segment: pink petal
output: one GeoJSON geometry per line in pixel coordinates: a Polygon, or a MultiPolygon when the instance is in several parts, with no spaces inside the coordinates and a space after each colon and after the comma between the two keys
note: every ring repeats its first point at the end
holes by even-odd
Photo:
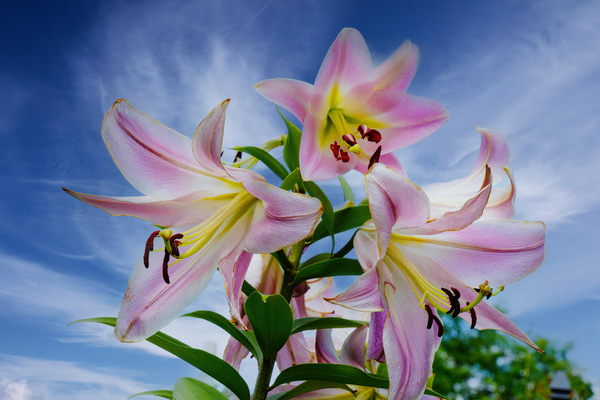
{"type": "Polygon", "coordinates": [[[389,268],[393,271],[396,288],[395,293],[391,286],[387,285],[383,289],[388,313],[383,334],[383,341],[390,382],[389,394],[388,399],[419,399],[424,393],[426,382],[429,376],[435,352],[439,345],[440,340],[437,336],[438,327],[434,325],[431,329],[426,329],[428,318],[426,311],[422,309],[408,282],[397,268],[389,268]]]}
{"type": "Polygon", "coordinates": [[[383,307],[380,293],[378,288],[379,284],[377,272],[377,268],[372,268],[358,277],[355,283],[339,295],[332,299],[326,299],[327,301],[353,310],[367,312],[382,311],[383,307]]]}
{"type": "Polygon", "coordinates": [[[386,310],[381,312],[375,312],[371,313],[371,318],[369,324],[369,335],[366,356],[367,360],[376,360],[380,362],[386,362],[383,346],[383,331],[387,314],[386,310]]]}
{"type": "Polygon", "coordinates": [[[353,153],[349,153],[350,158],[349,162],[343,162],[336,159],[330,147],[336,140],[340,146],[341,139],[336,129],[331,129],[326,132],[327,119],[320,119],[309,113],[305,118],[300,149],[300,168],[303,180],[308,181],[314,181],[330,179],[343,175],[353,169],[357,161],[357,156],[353,153]]]}
{"type": "Polygon", "coordinates": [[[365,368],[364,353],[369,325],[363,325],[353,331],[343,343],[340,355],[340,360],[342,364],[350,365],[364,370],[365,368]]]}
{"type": "Polygon", "coordinates": [[[366,271],[376,266],[376,265],[379,260],[380,256],[376,242],[374,238],[363,230],[359,230],[355,235],[354,244],[355,251],[359,262],[364,271],[366,271]]]}
{"type": "MultiPolygon", "coordinates": [[[[170,284],[165,283],[162,273],[163,252],[151,252],[150,257],[150,265],[148,269],[144,267],[142,259],[138,260],[130,277],[128,286],[117,319],[115,334],[118,339],[124,342],[135,342],[143,340],[160,330],[180,314],[188,305],[192,303],[210,282],[217,268],[219,261],[236,249],[242,241],[248,229],[250,223],[248,214],[239,220],[231,229],[221,235],[217,234],[208,244],[191,256],[169,265],[168,272],[170,279],[170,284]]],[[[187,247],[180,247],[180,253],[185,253],[187,247]]]]}
{"type": "Polygon", "coordinates": [[[240,250],[244,247],[241,245],[227,256],[219,262],[219,270],[223,278],[226,294],[229,304],[231,317],[245,328],[240,312],[240,302],[242,295],[242,286],[253,254],[240,250]]]}
{"type": "MultiPolygon", "coordinates": [[[[223,360],[230,364],[238,371],[240,367],[241,361],[249,355],[250,351],[234,338],[230,337],[223,355],[223,360]]],[[[244,326],[248,325],[248,321],[247,316],[243,316],[242,321],[244,326]]]]}
{"type": "Polygon", "coordinates": [[[377,146],[381,145],[383,154],[408,146],[428,136],[437,130],[447,121],[449,114],[447,110],[438,103],[432,100],[396,91],[374,91],[366,103],[361,104],[360,108],[352,109],[347,106],[347,115],[357,119],[369,126],[379,130],[383,139],[377,144],[368,142],[360,144],[368,154],[373,152],[377,146]]]}
{"type": "Polygon", "coordinates": [[[516,183],[512,172],[513,171],[506,167],[504,169],[509,178],[510,184],[501,188],[497,188],[493,189],[483,214],[480,220],[489,219],[509,219],[513,217],[515,212],[514,203],[516,196],[516,183]]]}
{"type": "MultiPolygon", "coordinates": [[[[325,117],[333,100],[331,95],[338,96],[331,91],[339,92],[340,97],[358,87],[366,87],[366,93],[373,90],[373,68],[370,53],[362,36],[357,30],[350,28],[344,28],[340,33],[328,51],[320,68],[315,82],[311,104],[311,112],[320,117],[325,117]]],[[[354,92],[355,96],[360,94],[354,92]]]]}
{"type": "Polygon", "coordinates": [[[220,180],[208,175],[198,164],[192,153],[190,139],[160,124],[147,115],[132,107],[124,100],[118,100],[105,116],[102,126],[102,136],[115,162],[128,181],[139,191],[158,200],[170,200],[210,188],[215,192],[224,193],[231,192],[236,183],[226,180],[220,180]]]}
{"type": "Polygon", "coordinates": [[[284,346],[278,353],[276,359],[280,372],[294,365],[301,364],[310,363],[313,361],[313,357],[307,346],[306,341],[302,332],[290,336],[290,337],[284,346]]]}
{"type": "Polygon", "coordinates": [[[491,169],[488,167],[480,190],[475,197],[468,200],[459,210],[446,212],[443,216],[435,220],[431,221],[420,227],[405,229],[399,229],[394,232],[399,234],[415,235],[430,235],[439,233],[445,231],[457,231],[465,228],[480,218],[483,213],[491,193],[492,186],[491,177],[491,169]]]}
{"type": "Polygon", "coordinates": [[[229,98],[213,109],[204,119],[197,128],[192,141],[192,151],[194,156],[198,163],[207,173],[216,177],[230,178],[223,166],[220,159],[225,120],[225,113],[230,100],[229,98]]]}
{"type": "Polygon", "coordinates": [[[443,204],[448,202],[452,203],[454,198],[464,199],[479,189],[479,182],[482,181],[485,174],[485,166],[487,165],[491,168],[493,179],[496,184],[503,180],[505,173],[503,169],[508,165],[510,158],[510,152],[506,141],[502,135],[496,131],[490,128],[481,128],[477,127],[477,131],[481,133],[481,141],[480,150],[474,168],[467,177],[449,182],[428,185],[423,188],[430,198],[431,202],[435,204],[439,203],[443,204]]]}
{"type": "Polygon", "coordinates": [[[226,173],[238,181],[242,183],[248,181],[259,181],[266,182],[266,179],[257,173],[243,168],[236,168],[227,166],[225,169],[226,173]]]}
{"type": "Polygon", "coordinates": [[[419,52],[417,47],[408,40],[406,40],[387,60],[374,71],[375,85],[375,90],[392,90],[406,91],[417,69],[419,61],[419,52]]]}
{"type": "Polygon", "coordinates": [[[393,228],[404,228],[415,227],[425,224],[429,215],[429,202],[427,197],[421,189],[410,181],[402,177],[392,169],[381,164],[375,164],[365,176],[365,186],[369,202],[369,206],[373,220],[377,228],[377,237],[380,254],[384,254],[393,228]]]}
{"type": "Polygon", "coordinates": [[[425,256],[443,266],[461,281],[472,287],[476,287],[487,280],[491,287],[503,286],[521,279],[535,271],[543,261],[545,253],[544,244],[544,224],[540,222],[501,220],[487,220],[476,222],[466,228],[459,231],[449,231],[431,236],[404,236],[396,241],[400,249],[408,256],[412,254],[425,256]]]}
{"type": "Polygon", "coordinates": [[[245,242],[245,250],[251,253],[270,253],[295,243],[308,236],[314,229],[322,213],[322,208],[318,199],[305,195],[288,192],[266,183],[260,182],[247,182],[243,185],[248,192],[262,201],[254,208],[252,224],[245,242]]]}
{"type": "MultiPolygon", "coordinates": [[[[476,314],[476,323],[475,328],[479,330],[493,329],[501,331],[510,335],[530,346],[539,352],[541,349],[534,343],[507,317],[484,300],[474,307],[476,314]]],[[[464,293],[461,291],[466,301],[472,302],[476,295],[474,292],[468,292],[464,293]]],[[[472,322],[471,317],[468,312],[465,312],[458,315],[470,324],[472,322]]]]}
{"type": "MultiPolygon", "coordinates": [[[[403,167],[398,159],[394,153],[389,153],[385,154],[382,154],[379,159],[379,163],[387,166],[393,169],[401,176],[408,179],[405,171],[403,167]]],[[[362,158],[358,158],[356,165],[354,169],[365,175],[368,171],[368,161],[362,158]]]]}
{"type": "Polygon", "coordinates": [[[320,363],[339,364],[340,360],[332,338],[332,329],[319,329],[316,334],[315,349],[317,361],[320,363]]]}
{"type": "Polygon", "coordinates": [[[254,86],[258,93],[267,99],[278,105],[282,106],[296,116],[300,122],[303,122],[309,109],[311,96],[314,86],[305,82],[291,79],[270,79],[261,81],[254,86]]]}
{"type": "Polygon", "coordinates": [[[202,197],[211,197],[212,193],[198,192],[170,201],[158,201],[148,196],[128,197],[118,197],[98,196],[75,192],[65,189],[63,190],[87,204],[101,209],[114,216],[133,216],[147,220],[157,225],[167,227],[176,226],[180,227],[197,225],[213,215],[229,202],[230,198],[222,198],[214,197],[207,200],[202,197]]]}

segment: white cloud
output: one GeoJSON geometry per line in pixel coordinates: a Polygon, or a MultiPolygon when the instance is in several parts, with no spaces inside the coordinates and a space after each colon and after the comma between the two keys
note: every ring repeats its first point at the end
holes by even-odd
{"type": "Polygon", "coordinates": [[[82,399],[91,400],[114,400],[127,398],[132,394],[146,390],[150,390],[150,385],[141,383],[136,380],[136,376],[129,371],[113,368],[109,371],[85,366],[80,363],[30,358],[0,354],[0,374],[3,378],[0,387],[4,385],[4,390],[0,396],[1,400],[78,400],[82,399]]]}

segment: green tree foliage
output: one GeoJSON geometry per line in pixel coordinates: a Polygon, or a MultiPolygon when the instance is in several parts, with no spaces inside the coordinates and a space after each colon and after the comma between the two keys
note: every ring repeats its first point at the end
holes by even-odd
{"type": "Polygon", "coordinates": [[[433,389],[451,398],[484,400],[489,399],[548,399],[550,395],[549,383],[557,371],[564,370],[568,375],[572,388],[572,399],[587,399],[593,396],[590,383],[581,378],[581,371],[567,359],[567,353],[572,348],[571,344],[561,348],[554,347],[547,339],[537,338],[533,341],[547,353],[541,354],[509,336],[492,330],[478,331],[469,329],[468,325],[459,319],[444,318],[445,329],[442,343],[436,355],[433,367],[435,375],[433,389]]]}

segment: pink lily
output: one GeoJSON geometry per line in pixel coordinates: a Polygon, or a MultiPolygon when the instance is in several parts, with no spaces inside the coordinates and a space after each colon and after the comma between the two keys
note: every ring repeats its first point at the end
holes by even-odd
{"type": "Polygon", "coordinates": [[[227,100],[211,111],[198,127],[192,140],[162,125],[122,100],[118,100],[106,115],[102,125],[103,138],[118,167],[133,186],[146,195],[135,197],[111,197],[91,195],[65,190],[76,198],[116,216],[133,216],[147,220],[160,227],[148,240],[144,255],[134,266],[117,320],[115,336],[123,342],[141,341],[155,333],[179,315],[206,287],[218,267],[224,279],[227,295],[234,318],[240,319],[237,304],[250,253],[270,253],[297,242],[311,233],[322,212],[320,202],[308,196],[287,192],[266,183],[261,176],[250,171],[222,166],[220,158],[227,100]],[[163,239],[164,249],[154,250],[154,240],[159,236],[163,239]]]}
{"type": "Polygon", "coordinates": [[[485,302],[484,298],[500,292],[501,288],[530,274],[538,268],[544,257],[544,223],[498,219],[480,220],[491,193],[491,169],[486,166],[480,190],[458,210],[447,212],[436,219],[430,219],[430,202],[424,191],[389,167],[376,163],[365,176],[365,184],[373,220],[365,224],[355,237],[355,248],[358,259],[365,271],[352,286],[331,301],[337,304],[361,311],[374,311],[371,319],[367,358],[387,361],[390,380],[389,399],[421,399],[443,331],[437,311],[459,316],[478,329],[497,329],[509,334],[538,350],[541,350],[505,316],[485,302]],[[492,287],[498,287],[499,291],[492,293],[492,287]]]}
{"type": "MultiPolygon", "coordinates": [[[[502,134],[491,128],[481,128],[477,126],[476,131],[481,133],[481,142],[479,154],[473,169],[467,177],[449,182],[432,184],[422,187],[423,191],[427,194],[430,202],[430,219],[437,219],[447,212],[460,209],[466,201],[476,195],[484,178],[486,171],[486,165],[490,168],[495,185],[501,182],[505,174],[509,177],[509,184],[500,188],[493,188],[483,213],[479,220],[495,218],[509,219],[514,216],[514,202],[516,195],[516,185],[512,171],[508,168],[510,153],[507,143],[502,134]]],[[[406,177],[404,171],[398,171],[402,176],[406,177]]]]}
{"type": "Polygon", "coordinates": [[[262,81],[255,85],[256,90],[267,99],[287,109],[303,123],[303,130],[300,149],[300,169],[304,180],[324,180],[342,175],[354,168],[364,173],[373,154],[381,146],[381,162],[401,168],[399,162],[391,152],[417,142],[435,131],[445,123],[449,113],[435,101],[407,94],[406,91],[417,69],[419,56],[418,49],[408,41],[404,42],[383,64],[374,69],[368,48],[361,34],[356,29],[344,28],[328,51],[319,71],[314,85],[291,79],[272,79],[262,81]]]}

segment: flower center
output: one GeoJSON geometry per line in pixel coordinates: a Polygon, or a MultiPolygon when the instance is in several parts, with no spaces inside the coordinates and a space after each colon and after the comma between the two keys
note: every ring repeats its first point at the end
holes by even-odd
{"type": "Polygon", "coordinates": [[[144,257],[144,264],[147,269],[149,265],[148,258],[150,251],[164,251],[163,268],[163,277],[166,283],[170,283],[168,272],[168,266],[176,264],[180,260],[192,256],[210,242],[218,240],[223,236],[247,213],[252,210],[259,200],[244,189],[232,198],[226,206],[209,218],[200,224],[184,232],[174,234],[170,229],[166,228],[152,233],[147,242],[144,257]],[[163,239],[165,247],[161,249],[153,250],[153,241],[158,235],[163,239]],[[178,259],[170,264],[169,263],[171,256],[178,259]]]}
{"type": "Polygon", "coordinates": [[[356,131],[351,128],[344,115],[339,109],[331,109],[328,113],[328,117],[340,137],[340,144],[336,141],[329,145],[335,159],[347,163],[350,159],[348,152],[351,152],[366,160],[370,160],[374,157],[365,153],[357,142],[357,139],[378,143],[381,139],[381,135],[379,131],[370,128],[365,125],[359,125],[356,131]]]}
{"type": "Polygon", "coordinates": [[[458,289],[454,288],[438,288],[425,278],[421,273],[393,242],[390,242],[384,258],[385,265],[397,265],[411,287],[415,295],[419,301],[419,305],[426,311],[429,317],[427,328],[430,329],[434,321],[438,327],[438,336],[441,336],[443,332],[442,324],[438,317],[433,314],[431,307],[450,315],[455,319],[461,312],[469,312],[471,317],[471,329],[475,328],[476,320],[475,306],[481,302],[484,298],[488,299],[492,296],[501,292],[505,287],[499,287],[495,293],[492,293],[492,289],[486,281],[477,288],[473,289],[479,294],[472,302],[467,302],[462,308],[459,300],[461,295],[458,289]]]}

